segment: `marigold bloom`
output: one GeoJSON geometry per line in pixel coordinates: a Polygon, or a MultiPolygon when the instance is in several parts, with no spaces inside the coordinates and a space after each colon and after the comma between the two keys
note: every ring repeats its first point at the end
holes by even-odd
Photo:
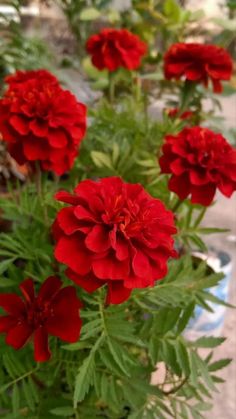
{"type": "Polygon", "coordinates": [[[9,87],[4,96],[0,101],[0,130],[3,140],[7,142],[9,152],[19,164],[30,163],[34,168],[35,162],[39,162],[42,170],[50,170],[59,175],[63,174],[71,168],[75,158],[78,154],[78,147],[85,133],[86,127],[86,108],[83,104],[78,102],[73,94],[61,88],[56,78],[45,70],[37,70],[39,71],[18,72],[14,75],[10,76],[6,79],[9,84],[9,87]]]}
{"type": "Polygon", "coordinates": [[[147,51],[147,45],[137,36],[125,29],[121,29],[105,28],[99,33],[91,36],[86,43],[87,52],[92,56],[92,64],[100,70],[107,69],[110,71],[114,71],[121,67],[127,68],[129,70],[137,69],[141,64],[141,60],[147,51]]]}
{"type": "Polygon", "coordinates": [[[81,326],[81,321],[79,315],[80,302],[76,295],[75,287],[69,286],[61,289],[62,283],[59,278],[53,276],[48,278],[42,285],[37,296],[35,296],[33,282],[31,279],[27,279],[21,283],[20,288],[23,298],[21,298],[16,294],[0,294],[0,305],[8,314],[0,316],[0,333],[6,333],[6,343],[17,350],[23,347],[32,336],[34,343],[34,356],[36,361],[41,362],[48,360],[51,355],[48,345],[48,335],[56,336],[65,341],[70,343],[75,342],[79,339],[81,326]]]}
{"type": "Polygon", "coordinates": [[[191,128],[186,128],[177,135],[168,135],[165,139],[165,143],[162,148],[163,154],[159,161],[163,173],[171,174],[169,185],[169,189],[177,194],[180,199],[184,199],[191,195],[191,202],[201,204],[205,206],[210,205],[214,198],[217,187],[225,197],[230,197],[236,189],[236,150],[227,142],[223,136],[203,127],[196,126],[191,128]]]}
{"type": "Polygon", "coordinates": [[[128,299],[133,288],[143,288],[155,285],[155,281],[164,277],[167,272],[167,259],[176,256],[172,235],[176,233],[172,212],[167,211],[163,203],[149,195],[141,185],[125,183],[121,178],[115,177],[101,179],[97,182],[90,180],[82,181],[75,189],[75,195],[63,191],[56,194],[56,199],[71,205],[60,210],[53,227],[53,231],[56,242],[55,256],[58,261],[68,265],[67,276],[88,292],[92,292],[104,284],[108,285],[107,303],[118,304],[128,299]]]}
{"type": "Polygon", "coordinates": [[[214,45],[204,45],[196,43],[176,43],[171,46],[164,56],[164,67],[165,77],[168,79],[174,79],[179,80],[182,76],[187,80],[199,82],[207,86],[210,79],[212,81],[214,92],[219,93],[222,91],[221,80],[230,80],[233,70],[233,66],[231,57],[225,49],[214,45]]]}

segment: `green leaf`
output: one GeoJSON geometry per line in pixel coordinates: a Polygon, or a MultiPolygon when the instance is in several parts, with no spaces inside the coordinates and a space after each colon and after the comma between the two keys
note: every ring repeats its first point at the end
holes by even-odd
{"type": "Polygon", "coordinates": [[[180,318],[177,327],[177,332],[178,334],[182,333],[185,328],[187,325],[194,312],[195,306],[194,302],[193,304],[192,302],[185,310],[184,309],[181,317],[180,318]]]}
{"type": "Polygon", "coordinates": [[[175,345],[176,350],[176,354],[177,360],[182,370],[187,378],[190,374],[190,370],[191,370],[190,366],[190,362],[188,352],[186,347],[182,341],[178,340],[175,345]]]}
{"type": "Polygon", "coordinates": [[[101,15],[100,11],[97,9],[93,7],[90,7],[83,9],[80,14],[80,19],[83,21],[87,21],[94,20],[98,19],[101,15]]]}
{"type": "Polygon", "coordinates": [[[58,407],[50,410],[50,414],[51,413],[56,416],[69,417],[74,415],[75,414],[75,410],[70,406],[61,406],[63,407],[58,407]]]}
{"type": "Polygon", "coordinates": [[[91,344],[89,344],[85,342],[79,342],[81,341],[74,343],[66,345],[64,345],[63,344],[62,349],[64,349],[68,351],[75,351],[84,349],[91,348],[91,344]]]}
{"type": "Polygon", "coordinates": [[[163,7],[165,15],[169,18],[174,22],[177,23],[179,20],[181,12],[181,10],[176,0],[165,0],[164,7],[163,7]]]}
{"type": "Polygon", "coordinates": [[[114,360],[119,367],[123,372],[125,375],[129,376],[129,372],[127,370],[127,366],[125,362],[124,361],[124,357],[122,347],[116,342],[112,339],[109,338],[107,341],[110,352],[114,360]]]}
{"type": "Polygon", "coordinates": [[[221,337],[215,337],[211,336],[209,337],[203,336],[195,341],[194,343],[193,341],[193,346],[199,348],[214,348],[222,344],[225,340],[225,338],[221,337]]]}
{"type": "Polygon", "coordinates": [[[110,168],[108,169],[113,169],[113,168],[110,156],[102,152],[98,151],[92,151],[91,153],[91,157],[95,165],[100,168],[105,167],[110,168]]]}
{"type": "Polygon", "coordinates": [[[14,384],[13,389],[12,395],[12,399],[13,413],[14,417],[18,417],[18,415],[20,404],[20,398],[19,389],[17,384],[14,384]]]}
{"type": "Polygon", "coordinates": [[[88,391],[90,386],[91,386],[93,379],[94,369],[95,371],[94,353],[90,351],[89,357],[85,358],[79,370],[79,372],[76,377],[75,387],[74,394],[74,408],[76,408],[77,404],[83,400],[88,391]]]}
{"type": "MultiPolygon", "coordinates": [[[[4,260],[0,262],[0,275],[6,271],[10,265],[14,262],[16,258],[14,257],[12,257],[12,258],[4,260]]],[[[0,287],[1,285],[1,279],[0,281],[0,287]]],[[[9,282],[10,284],[10,281],[9,282]]]]}
{"type": "Polygon", "coordinates": [[[217,361],[213,363],[208,366],[208,370],[211,372],[214,372],[223,368],[224,368],[232,362],[232,359],[224,358],[226,359],[222,359],[217,361]]]}

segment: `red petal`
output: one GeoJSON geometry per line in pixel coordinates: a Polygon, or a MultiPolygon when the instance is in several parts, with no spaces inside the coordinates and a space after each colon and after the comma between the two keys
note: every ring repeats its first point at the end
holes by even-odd
{"type": "Polygon", "coordinates": [[[192,186],[191,189],[191,201],[192,203],[201,204],[204,206],[206,206],[210,205],[213,200],[216,190],[216,186],[212,184],[206,184],[208,185],[196,186],[192,186]]]}
{"type": "Polygon", "coordinates": [[[48,301],[50,301],[59,290],[62,284],[62,282],[58,277],[54,276],[51,276],[47,278],[42,285],[38,294],[37,300],[45,302],[48,301]]]}
{"type": "Polygon", "coordinates": [[[58,261],[65,264],[69,266],[72,270],[81,275],[87,274],[91,268],[91,263],[90,252],[86,250],[83,243],[80,238],[74,234],[73,236],[60,238],[60,239],[55,249],[55,256],[58,261]]]}
{"type": "Polygon", "coordinates": [[[78,205],[79,201],[80,201],[78,197],[75,195],[68,193],[70,192],[64,191],[58,191],[54,196],[55,199],[59,201],[73,205],[78,205]]]}
{"type": "Polygon", "coordinates": [[[21,323],[19,323],[14,327],[10,329],[6,337],[6,343],[9,345],[14,347],[14,349],[20,349],[27,341],[32,334],[33,333],[33,329],[25,322],[21,323]]]}
{"type": "Polygon", "coordinates": [[[230,180],[226,179],[227,180],[222,180],[220,184],[218,186],[219,190],[223,193],[222,194],[229,198],[236,189],[236,182],[234,182],[230,180]]]}
{"type": "Polygon", "coordinates": [[[28,160],[47,160],[48,156],[49,156],[48,149],[48,145],[46,141],[38,138],[35,138],[31,139],[26,139],[23,144],[24,153],[28,160]]]}
{"type": "Polygon", "coordinates": [[[116,255],[117,259],[121,261],[127,259],[129,256],[129,249],[128,244],[125,240],[118,236],[116,242],[116,247],[115,245],[116,251],[116,255]]]}
{"type": "Polygon", "coordinates": [[[114,255],[107,255],[107,256],[101,259],[94,260],[92,263],[93,271],[96,277],[100,279],[114,279],[118,280],[123,278],[127,276],[129,273],[130,268],[129,267],[129,260],[127,259],[124,261],[120,261],[115,258],[114,255]]]}
{"type": "Polygon", "coordinates": [[[19,288],[20,288],[23,295],[25,299],[25,301],[30,302],[32,302],[34,299],[34,287],[33,280],[31,279],[26,279],[20,284],[19,288]]]}
{"type": "Polygon", "coordinates": [[[94,214],[92,214],[92,212],[80,205],[77,205],[74,211],[75,216],[80,220],[87,221],[91,221],[96,222],[96,220],[94,214]]]}
{"type": "Polygon", "coordinates": [[[148,259],[139,249],[134,256],[133,258],[132,265],[134,272],[137,276],[142,278],[143,277],[147,276],[148,278],[151,274],[151,267],[148,259]]]}
{"type": "Polygon", "coordinates": [[[53,301],[52,307],[53,311],[53,315],[46,323],[47,331],[51,334],[58,337],[63,340],[70,342],[75,342],[79,339],[82,322],[79,316],[79,308],[82,306],[76,294],[75,288],[70,286],[60,290],[56,296],[53,301]]]}
{"type": "Polygon", "coordinates": [[[38,136],[39,137],[47,137],[48,131],[48,125],[45,121],[33,120],[30,123],[30,128],[34,135],[38,136]]]}
{"type": "Polygon", "coordinates": [[[27,120],[17,115],[12,115],[14,116],[11,116],[9,121],[11,126],[19,133],[22,135],[24,135],[28,134],[29,130],[29,125],[27,120]]]}
{"type": "Polygon", "coordinates": [[[105,227],[100,225],[95,225],[87,236],[85,240],[85,244],[88,249],[94,252],[100,253],[103,252],[107,251],[111,246],[110,240],[109,237],[109,231],[106,231],[105,227]]]}
{"type": "Polygon", "coordinates": [[[40,327],[35,331],[34,336],[34,355],[35,361],[40,362],[44,362],[50,359],[51,355],[48,344],[48,334],[45,328],[46,327],[40,327]]]}
{"type": "Polygon", "coordinates": [[[63,148],[67,146],[68,140],[66,134],[62,129],[57,129],[59,130],[50,130],[48,134],[48,139],[51,146],[57,148],[63,148]]]}
{"type": "Polygon", "coordinates": [[[22,314],[25,310],[25,305],[21,298],[18,295],[14,294],[1,294],[0,297],[0,307],[1,307],[7,312],[13,315],[14,316],[18,316],[22,314]]]}
{"type": "Polygon", "coordinates": [[[7,332],[16,325],[17,321],[17,319],[11,316],[0,316],[0,333],[3,333],[7,332]]]}
{"type": "Polygon", "coordinates": [[[124,285],[123,281],[109,281],[108,284],[108,290],[106,302],[108,304],[118,304],[122,303],[127,300],[130,296],[132,291],[132,289],[125,288],[124,285]]]}
{"type": "Polygon", "coordinates": [[[170,179],[168,185],[169,189],[174,192],[179,196],[179,198],[183,200],[184,199],[189,195],[190,191],[190,185],[189,181],[188,176],[187,174],[182,174],[184,175],[178,176],[173,175],[170,179]]]}
{"type": "Polygon", "coordinates": [[[80,223],[74,214],[74,207],[67,207],[60,210],[57,216],[57,220],[60,227],[67,235],[70,235],[79,230],[80,223]]]}
{"type": "Polygon", "coordinates": [[[69,269],[66,270],[66,275],[76,284],[83,288],[84,289],[88,292],[91,293],[98,289],[99,288],[104,285],[104,282],[96,278],[92,273],[82,277],[82,276],[77,275],[76,273],[69,269]]]}

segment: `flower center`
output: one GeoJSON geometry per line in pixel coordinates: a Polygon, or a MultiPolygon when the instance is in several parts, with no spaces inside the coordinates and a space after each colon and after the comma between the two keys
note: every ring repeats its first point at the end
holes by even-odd
{"type": "Polygon", "coordinates": [[[51,307],[49,302],[46,302],[39,305],[36,300],[28,307],[27,312],[27,320],[28,324],[34,328],[36,328],[43,325],[50,316],[53,315],[53,311],[51,307]]]}

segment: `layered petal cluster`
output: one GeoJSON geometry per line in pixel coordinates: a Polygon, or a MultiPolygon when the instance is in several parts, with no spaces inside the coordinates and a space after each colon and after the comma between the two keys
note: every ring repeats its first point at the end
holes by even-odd
{"type": "Polygon", "coordinates": [[[59,175],[63,174],[71,168],[75,158],[78,154],[78,148],[81,141],[84,136],[86,128],[86,106],[78,102],[73,94],[68,91],[61,88],[56,78],[45,70],[34,70],[36,71],[18,72],[14,75],[8,76],[6,80],[9,85],[9,87],[4,96],[0,101],[0,130],[3,140],[7,142],[9,152],[12,156],[19,164],[23,164],[27,162],[34,166],[36,161],[39,162],[42,170],[50,170],[59,175]]]}
{"type": "Polygon", "coordinates": [[[105,284],[108,285],[107,303],[118,304],[128,299],[133,289],[154,286],[156,280],[163,278],[167,272],[167,260],[171,257],[176,257],[172,235],[177,232],[173,221],[173,214],[165,208],[163,203],[157,199],[152,198],[141,185],[125,183],[120,177],[109,177],[97,181],[87,180],[83,181],[76,187],[74,195],[61,191],[56,194],[56,199],[71,205],[60,210],[54,223],[53,231],[56,242],[55,254],[56,260],[69,266],[66,272],[69,278],[90,293],[105,284]]]}
{"type": "Polygon", "coordinates": [[[212,81],[214,92],[219,93],[222,91],[221,80],[230,80],[233,69],[233,65],[231,57],[225,49],[214,45],[206,45],[195,43],[176,43],[171,46],[164,56],[164,68],[165,76],[168,80],[173,78],[178,80],[183,77],[187,80],[203,83],[206,87],[210,79],[212,81]]]}
{"type": "Polygon", "coordinates": [[[177,194],[180,199],[184,199],[191,195],[191,202],[206,206],[210,205],[214,198],[217,187],[223,195],[229,198],[236,189],[236,151],[226,140],[223,136],[203,127],[196,126],[191,128],[184,128],[177,136],[168,135],[162,148],[163,154],[159,161],[163,173],[171,174],[169,182],[169,189],[177,194]]]}
{"type": "Polygon", "coordinates": [[[86,43],[87,52],[92,56],[92,64],[100,70],[107,69],[112,72],[121,67],[131,70],[137,69],[141,64],[141,60],[147,51],[147,45],[137,36],[125,29],[121,29],[105,28],[99,33],[91,36],[86,43]]]}
{"type": "Polygon", "coordinates": [[[0,294],[0,306],[4,309],[7,314],[0,316],[0,333],[6,333],[6,343],[17,350],[23,347],[31,337],[34,343],[34,357],[37,362],[42,362],[48,360],[51,355],[48,344],[48,335],[53,335],[67,342],[73,343],[79,339],[81,326],[81,322],[79,314],[79,310],[82,305],[77,297],[75,289],[72,285],[61,289],[62,284],[59,278],[53,276],[48,278],[42,285],[37,296],[35,295],[33,282],[31,279],[27,279],[21,283],[20,288],[23,298],[20,297],[16,294],[0,294]]]}

